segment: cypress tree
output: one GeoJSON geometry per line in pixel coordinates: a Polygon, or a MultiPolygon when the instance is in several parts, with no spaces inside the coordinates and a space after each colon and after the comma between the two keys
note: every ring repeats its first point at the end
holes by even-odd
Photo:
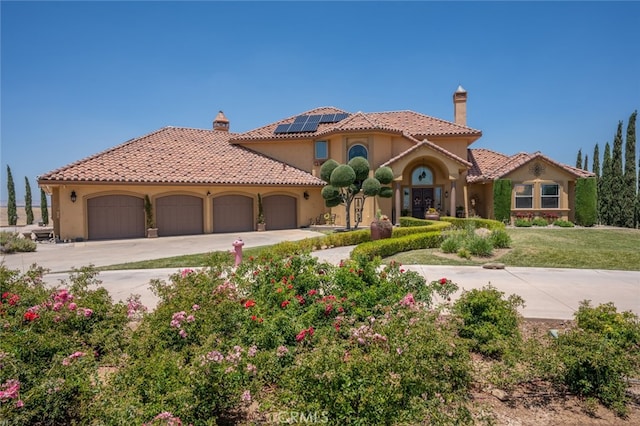
{"type": "Polygon", "coordinates": [[[589,155],[585,154],[584,161],[582,169],[586,171],[588,171],[588,156],[589,155]]]}
{"type": "Polygon", "coordinates": [[[594,148],[594,149],[592,165],[592,172],[596,175],[596,179],[600,177],[600,172],[599,151],[599,147],[597,143],[596,144],[594,148]]]}
{"type": "Polygon", "coordinates": [[[601,176],[598,187],[599,201],[598,210],[599,208],[599,214],[602,224],[607,225],[611,225],[612,223],[610,205],[610,201],[612,196],[611,189],[612,161],[611,159],[610,146],[609,141],[605,145],[605,149],[603,159],[602,175],[601,176]]]}
{"type": "Polygon", "coordinates": [[[636,162],[636,133],[635,126],[637,111],[634,111],[631,115],[628,122],[626,139],[625,152],[624,183],[624,194],[622,198],[624,205],[624,214],[622,226],[631,228],[635,228],[637,222],[636,202],[637,194],[636,189],[637,185],[636,162]]]}
{"type": "Polygon", "coordinates": [[[577,154],[576,164],[576,168],[582,169],[582,153],[580,148],[577,154]]]}
{"type": "Polygon", "coordinates": [[[595,175],[598,201],[598,206],[597,210],[598,218],[597,217],[598,223],[602,223],[602,219],[600,216],[600,207],[599,209],[600,201],[599,187],[600,185],[600,172],[599,151],[599,147],[597,143],[595,144],[592,163],[592,170],[595,175]]]}
{"type": "Polygon", "coordinates": [[[41,200],[40,205],[41,211],[42,221],[44,225],[48,225],[49,221],[49,217],[47,203],[47,198],[45,193],[43,189],[41,189],[41,200]]]}
{"type": "Polygon", "coordinates": [[[32,207],[32,197],[30,184],[28,179],[25,175],[25,204],[26,220],[26,224],[29,225],[33,224],[34,219],[32,207]]]}
{"type": "Polygon", "coordinates": [[[7,164],[7,178],[8,200],[7,210],[8,218],[8,224],[11,226],[16,226],[18,217],[17,214],[17,209],[14,183],[10,167],[7,164]]]}
{"type": "Polygon", "coordinates": [[[611,196],[610,200],[611,220],[611,225],[616,226],[624,226],[625,220],[624,203],[623,199],[625,194],[623,173],[622,154],[622,121],[619,121],[613,145],[610,192],[611,196]]]}

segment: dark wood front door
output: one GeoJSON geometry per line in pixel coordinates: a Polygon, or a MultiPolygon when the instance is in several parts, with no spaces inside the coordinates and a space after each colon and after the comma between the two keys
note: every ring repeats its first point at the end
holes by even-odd
{"type": "Polygon", "coordinates": [[[412,216],[416,218],[420,218],[424,219],[426,210],[431,207],[434,207],[434,188],[412,188],[412,216]]]}

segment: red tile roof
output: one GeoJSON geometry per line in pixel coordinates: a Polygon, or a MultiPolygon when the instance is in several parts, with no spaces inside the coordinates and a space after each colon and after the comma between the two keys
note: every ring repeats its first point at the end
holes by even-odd
{"type": "Polygon", "coordinates": [[[304,171],[265,156],[240,146],[229,144],[229,139],[233,134],[221,131],[171,127],[166,127],[159,130],[45,174],[38,179],[40,184],[70,182],[167,183],[261,185],[324,185],[323,181],[304,171]]]}
{"type": "Polygon", "coordinates": [[[539,152],[531,154],[525,153],[519,153],[510,157],[487,149],[468,149],[468,158],[472,165],[467,176],[467,182],[472,183],[498,179],[536,159],[539,159],[566,171],[577,178],[596,176],[593,173],[557,162],[539,152]]]}
{"type": "Polygon", "coordinates": [[[338,132],[342,133],[356,131],[380,131],[411,135],[415,138],[421,140],[430,136],[473,136],[478,138],[482,135],[481,131],[454,123],[411,111],[402,111],[367,113],[359,112],[351,114],[347,118],[335,123],[320,124],[316,132],[305,132],[278,134],[273,133],[278,125],[292,123],[297,115],[305,115],[339,113],[347,113],[346,111],[333,107],[322,107],[301,113],[279,121],[247,132],[235,135],[231,140],[232,143],[256,140],[273,140],[311,138],[316,138],[338,132]]]}

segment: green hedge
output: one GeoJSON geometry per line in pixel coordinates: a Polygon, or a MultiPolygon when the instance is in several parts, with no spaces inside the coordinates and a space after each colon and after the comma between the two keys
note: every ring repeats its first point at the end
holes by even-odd
{"type": "Polygon", "coordinates": [[[597,221],[597,182],[595,177],[577,179],[575,191],[575,220],[577,225],[588,227],[595,225],[597,221]]]}
{"type": "Polygon", "coordinates": [[[351,254],[351,259],[356,259],[363,256],[369,259],[373,259],[377,256],[383,257],[387,257],[400,252],[422,249],[439,247],[443,240],[443,237],[440,231],[430,231],[396,238],[384,239],[360,244],[354,248],[351,254]]]}
{"type": "Polygon", "coordinates": [[[504,222],[509,222],[511,213],[511,188],[512,190],[511,180],[505,179],[499,179],[494,182],[493,186],[494,210],[494,216],[497,221],[504,222]]]}
{"type": "Polygon", "coordinates": [[[442,221],[424,221],[430,224],[420,226],[404,227],[397,227],[393,228],[392,238],[407,236],[409,235],[434,231],[441,231],[451,227],[451,223],[442,221]]]}
{"type": "Polygon", "coordinates": [[[496,220],[479,218],[465,218],[443,217],[440,221],[451,223],[454,228],[462,229],[466,229],[469,223],[473,224],[475,228],[485,228],[490,230],[501,229],[505,229],[505,224],[502,222],[496,220]]]}

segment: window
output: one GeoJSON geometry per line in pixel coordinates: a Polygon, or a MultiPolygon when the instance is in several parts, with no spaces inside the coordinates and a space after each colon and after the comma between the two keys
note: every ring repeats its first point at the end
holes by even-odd
{"type": "Polygon", "coordinates": [[[515,194],[515,209],[533,208],[533,185],[529,184],[516,184],[514,188],[515,194]]]}
{"type": "Polygon", "coordinates": [[[356,157],[362,157],[366,159],[368,158],[368,152],[366,147],[362,145],[358,144],[356,144],[349,148],[348,155],[348,159],[350,160],[356,157]]]}
{"type": "Polygon", "coordinates": [[[316,141],[315,144],[315,159],[322,160],[326,160],[328,157],[328,148],[327,141],[321,140],[323,141],[316,141]]]}
{"type": "Polygon", "coordinates": [[[559,208],[559,184],[543,184],[541,188],[541,208],[546,209],[555,208],[559,208]]]}
{"type": "Polygon", "coordinates": [[[417,186],[429,185],[433,185],[433,175],[432,170],[425,166],[420,166],[415,169],[412,173],[412,185],[417,186]]]}

